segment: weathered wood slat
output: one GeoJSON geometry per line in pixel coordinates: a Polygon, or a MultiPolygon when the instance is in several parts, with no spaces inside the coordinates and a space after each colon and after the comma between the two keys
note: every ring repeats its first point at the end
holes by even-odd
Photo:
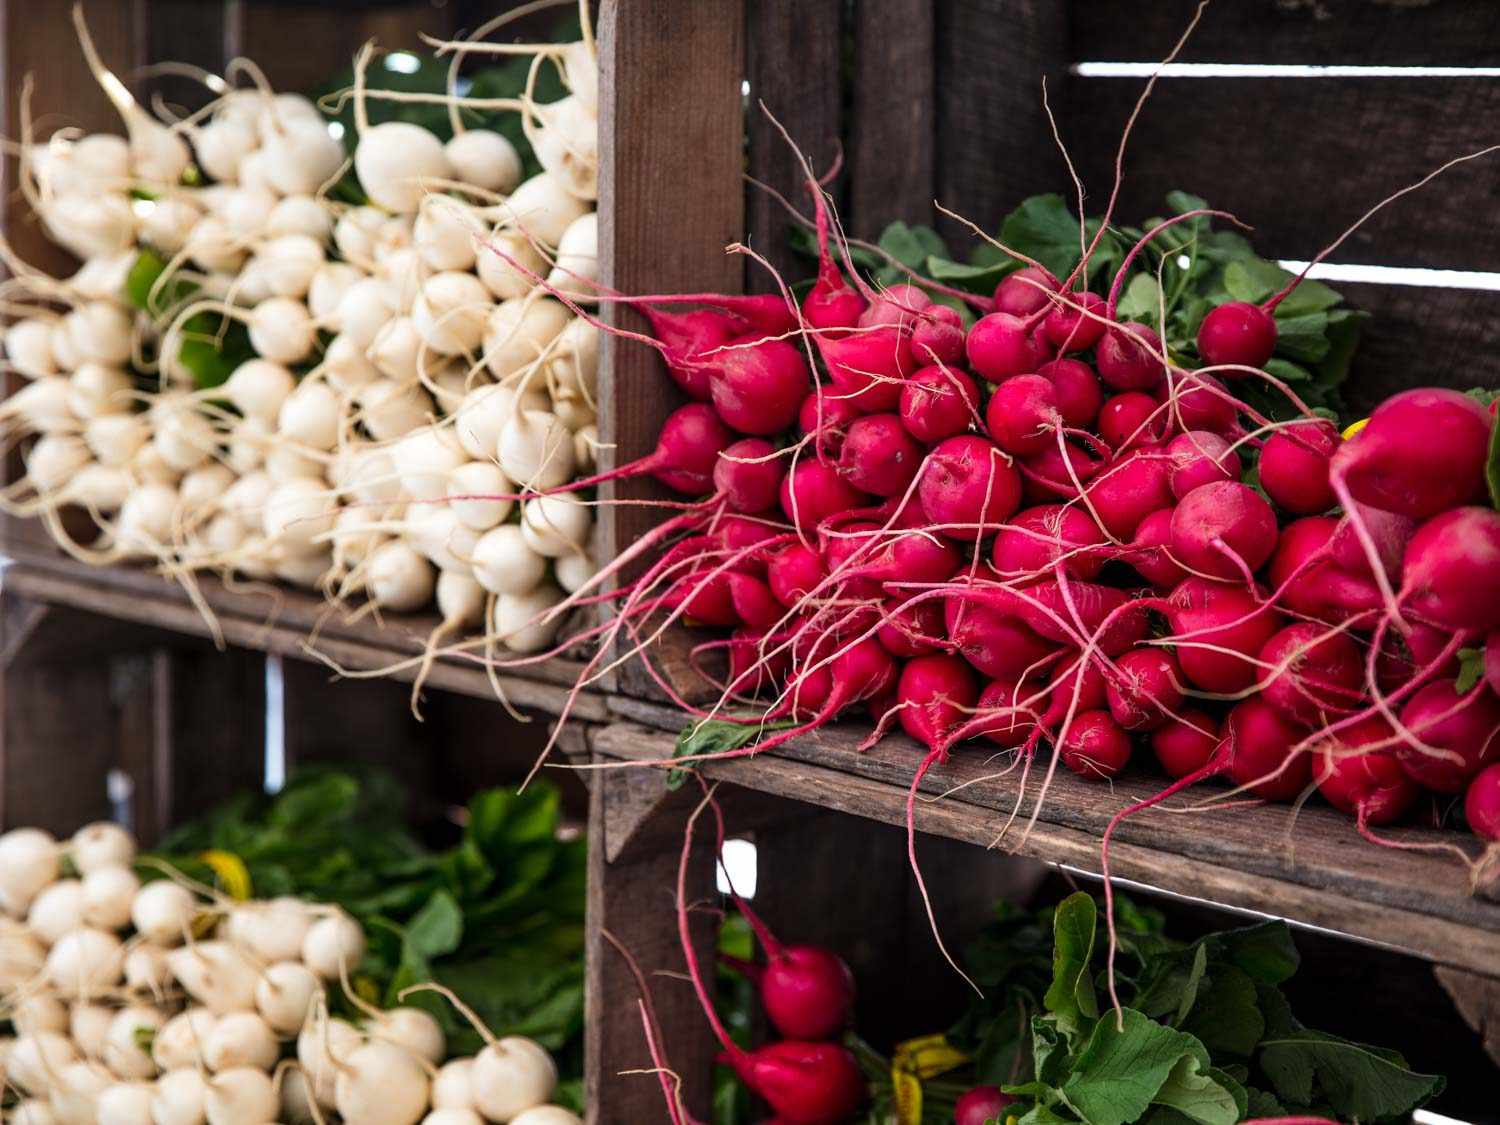
{"type": "MultiPolygon", "coordinates": [[[[99,570],[69,562],[28,562],[15,565],[5,574],[8,589],[36,599],[196,636],[210,636],[206,622],[178,587],[148,572],[123,569],[99,570]]],[[[210,578],[203,581],[204,598],[213,608],[228,644],[307,660],[306,639],[326,613],[321,598],[283,589],[279,607],[272,607],[263,596],[232,593],[210,578]]],[[[384,668],[402,661],[409,664],[392,672],[392,678],[409,682],[416,671],[409,663],[433,621],[415,618],[408,624],[389,619],[385,630],[368,621],[350,627],[332,619],[324,621],[316,643],[317,652],[351,669],[384,668]]],[[[500,677],[508,699],[516,705],[557,713],[566,701],[567,690],[576,677],[577,666],[567,661],[530,667],[536,678],[500,677]]],[[[435,689],[494,698],[488,678],[478,662],[447,659],[436,661],[427,682],[435,689]]],[[[582,692],[573,712],[582,721],[599,721],[605,713],[599,697],[582,692]]]]}
{"type": "MultiPolygon", "coordinates": [[[[779,121],[819,175],[827,171],[841,147],[842,89],[836,75],[842,44],[840,0],[760,0],[747,10],[747,75],[751,90],[746,115],[749,175],[774,188],[805,213],[810,213],[809,197],[799,161],[761,107],[761,103],[779,121]]],[[[746,226],[751,245],[789,281],[811,273],[810,262],[793,254],[787,239],[792,222],[779,201],[753,185],[748,189],[746,226]]],[[[775,291],[775,281],[753,263],[747,271],[747,288],[756,292],[775,291]]],[[[843,177],[830,186],[837,201],[845,183],[843,177]]]]}
{"type": "MultiPolygon", "coordinates": [[[[1435,960],[1492,973],[1500,970],[1500,905],[1471,897],[1463,869],[1454,861],[1425,854],[1378,849],[1361,841],[1346,818],[1328,809],[1305,807],[1293,821],[1290,809],[1273,807],[1183,813],[1148,811],[1121,825],[1110,855],[1113,873],[1160,888],[1283,916],[1416,952],[1435,960]]],[[[906,789],[919,755],[911,740],[893,736],[864,754],[856,750],[862,731],[832,727],[765,757],[713,763],[705,772],[740,785],[891,823],[904,823],[906,789]]],[[[1035,829],[1023,832],[1039,779],[1032,777],[1020,816],[1000,845],[1021,854],[1094,872],[1099,869],[1099,836],[1114,812],[1160,787],[1147,779],[1126,777],[1105,788],[1059,772],[1035,829]]],[[[963,752],[925,778],[922,793],[945,798],[918,802],[917,823],[920,830],[990,847],[995,844],[1018,797],[1017,776],[996,776],[1005,764],[963,752]]],[[[611,726],[596,735],[595,749],[611,758],[649,760],[670,754],[673,737],[630,726],[611,726]]],[[[1461,839],[1451,834],[1402,828],[1400,838],[1421,841],[1461,839]]],[[[616,708],[650,714],[646,708],[626,701],[611,701],[616,708]]]]}
{"type": "MultiPolygon", "coordinates": [[[[1494,65],[1500,60],[1493,6],[1488,0],[1443,0],[1433,3],[1373,3],[1368,0],[1319,0],[1315,3],[1288,3],[1283,0],[1238,0],[1210,5],[1180,60],[1196,62],[1476,66],[1494,65]]],[[[1130,0],[1086,0],[1068,5],[1072,10],[1072,55],[1075,60],[1118,61],[1154,61],[1162,57],[1189,22],[1198,0],[1157,0],[1148,6],[1130,0]]]]}
{"type": "MultiPolygon", "coordinates": [[[[993,232],[1001,220],[1024,197],[1044,191],[1067,191],[1068,179],[1042,104],[1042,81],[1045,76],[1054,114],[1065,110],[1068,23],[1075,5],[1042,0],[961,0],[936,6],[935,113],[924,115],[926,128],[936,132],[936,171],[934,183],[938,203],[993,232]]],[[[972,235],[944,216],[937,224],[941,233],[965,246],[972,235]]]]}
{"type": "MultiPolygon", "coordinates": [[[[1187,189],[1256,228],[1251,237],[1261,255],[1305,260],[1323,248],[1373,205],[1450,160],[1494,143],[1486,124],[1500,112],[1500,83],[1459,79],[1285,79],[1248,80],[1216,79],[1162,79],[1139,117],[1128,147],[1117,218],[1133,223],[1164,210],[1167,190],[1187,189]]],[[[1456,269],[1491,269],[1500,257],[1500,231],[1473,218],[1491,206],[1500,176],[1500,153],[1458,167],[1373,217],[1339,249],[1335,261],[1456,269]]],[[[1089,194],[1088,208],[1101,211],[1109,193],[1121,130],[1146,80],[1095,78],[1070,81],[1064,134],[1089,194]]]]}
{"type": "MultiPolygon", "coordinates": [[[[651,4],[605,2],[600,11],[600,256],[604,283],[627,293],[740,292],[744,270],[741,258],[722,251],[743,237],[744,215],[742,94],[744,13],[740,0],[700,3],[674,0],[651,4]]],[[[684,400],[665,376],[656,352],[646,347],[607,336],[601,360],[600,395],[610,406],[600,417],[604,467],[633,460],[653,449],[663,419],[684,400]]],[[[661,512],[650,507],[605,505],[600,511],[600,536],[611,555],[626,549],[659,521],[661,512]]],[[[654,482],[635,480],[608,483],[600,489],[603,499],[681,499],[654,482]]],[[[682,666],[682,647],[675,636],[662,645],[662,662],[671,673],[682,666]]],[[[646,326],[641,316],[615,305],[607,315],[637,332],[646,326]]],[[[645,693],[652,688],[634,668],[619,677],[625,689],[645,693]]]]}
{"type": "MultiPolygon", "coordinates": [[[[860,237],[875,237],[893,219],[930,223],[935,182],[935,137],[932,116],[934,84],[934,6],[924,0],[889,0],[884,3],[854,5],[853,50],[854,69],[851,116],[848,126],[848,211],[845,230],[860,237]]],[[[837,72],[828,65],[830,77],[837,72]]]]}

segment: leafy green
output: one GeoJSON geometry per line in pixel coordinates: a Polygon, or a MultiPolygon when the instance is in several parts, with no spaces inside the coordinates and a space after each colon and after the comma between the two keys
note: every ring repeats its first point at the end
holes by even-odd
{"type": "Polygon", "coordinates": [[[1470,647],[1459,650],[1458,656],[1460,667],[1453,689],[1461,695],[1470,691],[1483,679],[1485,672],[1484,653],[1482,649],[1470,647]]]}
{"type": "MultiPolygon", "coordinates": [[[[738,722],[727,720],[708,720],[689,724],[679,734],[673,753],[673,759],[724,752],[741,748],[757,741],[768,732],[789,728],[796,724],[789,722],[738,722]]],[[[667,788],[673,790],[679,788],[693,772],[691,765],[670,770],[667,779],[667,788]]]]}
{"type": "Polygon", "coordinates": [[[1500,423],[1492,426],[1486,469],[1486,479],[1492,504],[1500,509],[1500,423]]]}
{"type": "Polygon", "coordinates": [[[1079,891],[1059,905],[1054,915],[1053,980],[1042,1001],[1056,1016],[1059,1027],[1069,1033],[1077,1032],[1085,1020],[1095,1020],[1098,1014],[1090,967],[1094,944],[1097,915],[1092,898],[1079,891]]]}
{"type": "MultiPolygon", "coordinates": [[[[358,777],[336,770],[309,770],[295,776],[278,796],[243,795],[169,835],[157,855],[196,878],[212,883],[216,877],[199,856],[209,848],[231,853],[245,865],[256,897],[290,894],[340,905],[364,925],[370,947],[354,982],[390,1004],[409,986],[435,980],[459,994],[497,1035],[525,1033],[557,1053],[564,1074],[578,1074],[581,1064],[583,919],[586,883],[585,842],[560,839],[560,794],[550,783],[534,783],[523,793],[499,789],[480,792],[470,804],[460,840],[448,850],[432,851],[405,829],[405,795],[394,779],[380,774],[358,777]]],[[[440,1021],[455,1052],[478,1050],[480,1037],[437,994],[417,992],[404,1002],[427,1009],[440,1021]]]]}
{"type": "MultiPolygon", "coordinates": [[[[221,386],[240,364],[255,356],[244,324],[211,312],[201,312],[188,317],[181,325],[178,363],[190,372],[197,387],[204,389],[221,386]]],[[[131,305],[146,312],[156,321],[165,321],[194,297],[200,287],[176,274],[162,281],[168,262],[149,247],[142,247],[126,277],[125,294],[131,305]]]]}
{"type": "Polygon", "coordinates": [[[1281,1098],[1292,1104],[1311,1105],[1318,1090],[1340,1119],[1375,1120],[1402,1115],[1440,1093],[1446,1082],[1441,1076],[1417,1074],[1409,1070],[1400,1055],[1317,1032],[1302,1029],[1261,1043],[1260,1065],[1281,1098]]]}

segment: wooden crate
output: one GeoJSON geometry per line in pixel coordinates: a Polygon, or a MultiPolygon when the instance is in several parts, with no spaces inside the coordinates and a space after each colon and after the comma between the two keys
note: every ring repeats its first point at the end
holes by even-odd
{"type": "MultiPolygon", "coordinates": [[[[764,272],[718,250],[743,239],[792,280],[812,272],[787,246],[788,220],[779,202],[745,183],[746,174],[804,201],[797,163],[758,105],[763,101],[820,170],[842,152],[846,170],[832,188],[849,232],[871,238],[893,219],[934,224],[956,247],[968,244],[934,200],[990,230],[1025,196],[1070,185],[1041,100],[1042,84],[1095,213],[1109,194],[1120,130],[1145,80],[1084,76],[1074,63],[1158,61],[1189,23],[1192,0],[1143,5],[1116,0],[870,0],[852,6],[839,0],[619,0],[603,4],[601,61],[606,78],[601,199],[607,280],[628,292],[769,290],[764,272]]],[[[1126,157],[1119,213],[1127,221],[1160,210],[1166,190],[1185,188],[1255,225],[1256,248],[1267,257],[1307,261],[1371,205],[1452,157],[1486,146],[1500,84],[1460,72],[1321,75],[1298,70],[1164,79],[1142,115],[1126,157]]],[[[1124,826],[1112,859],[1116,874],[1157,888],[1275,915],[1404,951],[1405,987],[1452,1029],[1462,1025],[1425,966],[1431,963],[1471,1027],[1491,1026],[1500,987],[1500,905],[1471,896],[1461,869],[1443,858],[1373,849],[1329,809],[1266,809],[1188,816],[1149,812],[1124,826]]],[[[859,754],[859,731],[829,730],[758,759],[710,766],[763,846],[762,883],[800,937],[896,943],[860,960],[889,1000],[876,1025],[912,1001],[900,982],[916,962],[937,957],[931,945],[908,948],[910,892],[898,832],[918,747],[900,735],[859,754]],[[776,889],[778,869],[795,871],[795,890],[776,889]]],[[[1466,68],[1500,64],[1500,25],[1484,0],[1407,4],[1247,0],[1209,7],[1181,62],[1466,68]]],[[[649,974],[681,972],[670,904],[687,798],[632,770],[605,769],[596,776],[592,807],[593,922],[631,944],[649,974]]],[[[1416,286],[1403,282],[1336,283],[1355,306],[1373,312],[1347,391],[1354,410],[1416,383],[1500,386],[1500,365],[1482,339],[1498,298],[1485,281],[1416,286]]],[[[1500,186],[1494,157],[1465,165],[1366,224],[1331,261],[1370,266],[1485,272],[1500,260],[1500,236],[1480,219],[1500,186]]],[[[1014,779],[986,780],[987,766],[962,754],[927,778],[917,820],[928,873],[958,935],[991,888],[976,877],[1017,799],[1014,779]]],[[[663,1119],[656,1082],[620,1071],[649,1065],[624,966],[596,939],[590,963],[591,1100],[598,1123],[663,1119]]],[[[1098,872],[1100,833],[1113,812],[1159,786],[1127,779],[1109,790],[1064,777],[1032,830],[1014,827],[1000,847],[1073,872],[1098,872]]],[[[606,346],[604,427],[620,464],[650,452],[664,417],[683,401],[649,350],[613,341],[606,346]]],[[[631,722],[601,731],[594,746],[602,764],[667,756],[682,721],[645,677],[624,671],[607,706],[631,722]]],[[[694,1114],[705,1116],[712,1043],[689,989],[664,974],[654,977],[670,1057],[694,1114]]],[[[1447,1102],[1484,1118],[1488,1063],[1467,1061],[1447,1102]]],[[[657,517],[635,505],[615,511],[615,543],[633,542],[657,517]]],[[[683,687],[691,687],[682,634],[663,644],[657,663],[683,687]]],[[[690,871],[689,899],[713,898],[712,868],[704,859],[690,871]]],[[[632,499],[667,499],[660,487],[635,480],[614,493],[632,499]]],[[[1405,828],[1401,835],[1425,842],[1439,835],[1405,828]]],[[[619,323],[642,327],[634,313],[616,312],[619,323]]]]}

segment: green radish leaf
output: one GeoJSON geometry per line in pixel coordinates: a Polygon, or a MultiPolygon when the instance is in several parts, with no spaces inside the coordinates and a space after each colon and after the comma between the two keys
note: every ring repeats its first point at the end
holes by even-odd
{"type": "Polygon", "coordinates": [[[1269,985],[1279,985],[1294,976],[1300,965],[1300,956],[1289,928],[1284,921],[1274,920],[1212,935],[1205,939],[1211,946],[1211,955],[1221,956],[1257,982],[1269,985]]]}
{"type": "Polygon", "coordinates": [[[1500,399],[1500,389],[1476,387],[1463,391],[1467,396],[1476,400],[1482,405],[1488,406],[1500,399]]]}
{"type": "Polygon", "coordinates": [[[1297,363],[1276,356],[1267,361],[1264,370],[1269,374],[1285,382],[1300,383],[1309,382],[1314,378],[1311,371],[1297,363]]]}
{"type": "Polygon", "coordinates": [[[1277,354],[1302,363],[1315,363],[1325,358],[1331,346],[1327,336],[1328,322],[1327,313],[1315,312],[1294,317],[1278,318],[1275,350],[1277,354]]]}
{"type": "MultiPolygon", "coordinates": [[[[788,729],[796,724],[789,722],[736,722],[724,720],[709,720],[688,725],[680,733],[673,752],[674,759],[739,749],[757,741],[770,731],[788,729]]],[[[692,766],[669,770],[666,784],[669,790],[680,788],[692,773],[692,766]]]]}
{"type": "Polygon", "coordinates": [[[1217,964],[1207,987],[1201,990],[1189,1017],[1178,1026],[1199,1038],[1218,1060],[1225,1055],[1250,1057],[1265,1031],[1265,1021],[1258,1008],[1255,984],[1247,974],[1230,964],[1217,964]]]}
{"type": "Polygon", "coordinates": [[[1070,1034],[1080,1034],[1085,1030],[1084,1023],[1099,1018],[1090,965],[1096,935],[1097,911],[1093,898],[1085,892],[1076,892],[1057,906],[1054,916],[1054,944],[1052,981],[1044,998],[1045,1007],[1057,1017],[1058,1027],[1070,1034]]]}
{"type": "MultiPolygon", "coordinates": [[[[1343,301],[1341,295],[1324,283],[1309,278],[1302,281],[1277,307],[1274,314],[1278,321],[1328,310],[1343,301]]],[[[1293,276],[1285,271],[1280,271],[1288,281],[1293,276]]],[[[1285,285],[1284,281],[1277,289],[1285,285]]]]}
{"type": "Polygon", "coordinates": [[[1148,273],[1138,273],[1129,282],[1117,305],[1117,313],[1120,319],[1157,324],[1161,307],[1162,291],[1155,276],[1148,273]]]}
{"type": "MultiPolygon", "coordinates": [[[[1138,1120],[1162,1094],[1192,1103],[1187,1093],[1167,1084],[1184,1059],[1192,1059],[1198,1069],[1210,1065],[1207,1051],[1196,1038],[1156,1022],[1134,1009],[1124,1008],[1118,1017],[1110,1011],[1094,1025],[1091,1035],[1073,1060],[1072,1073],[1061,1087],[1063,1101],[1090,1125],[1123,1125],[1138,1120]]],[[[1233,1117],[1227,1123],[1216,1117],[1213,1125],[1231,1125],[1233,1117]]]]}
{"type": "Polygon", "coordinates": [[[1009,258],[1004,263],[979,265],[959,263],[933,256],[926,260],[926,272],[931,278],[972,292],[989,295],[1004,276],[1015,271],[1019,264],[1009,258]]]}
{"type": "Polygon", "coordinates": [[[878,241],[879,247],[897,261],[913,270],[921,270],[929,257],[949,257],[948,247],[933,229],[923,226],[912,226],[900,221],[889,224],[878,241]]]}
{"type": "Polygon", "coordinates": [[[407,926],[406,940],[414,950],[429,958],[436,958],[452,952],[459,947],[463,933],[463,915],[454,897],[445,890],[437,890],[407,926]]]}
{"type": "Polygon", "coordinates": [[[1500,420],[1492,425],[1486,470],[1486,476],[1491,502],[1496,508],[1500,508],[1500,420]]]}
{"type": "Polygon", "coordinates": [[[1181,999],[1179,1000],[1174,1025],[1181,1027],[1196,1003],[1207,965],[1207,948],[1200,944],[1195,951],[1191,969],[1182,990],[1181,999]]]}
{"type": "Polygon", "coordinates": [[[1080,258],[1080,223],[1059,194],[1045,194],[1028,198],[1004,220],[1001,229],[1000,242],[1034,259],[1060,277],[1070,271],[1080,258]]]}
{"type": "Polygon", "coordinates": [[[1485,672],[1483,650],[1476,648],[1463,648],[1459,652],[1460,669],[1455,681],[1454,690],[1461,695],[1470,691],[1483,679],[1485,672]]]}
{"type": "Polygon", "coordinates": [[[1222,1072],[1215,1072],[1194,1055],[1188,1054],[1180,1058],[1152,1100],[1155,1104],[1171,1108],[1191,1120],[1206,1125],[1233,1125],[1240,1120],[1243,1108],[1222,1072]]]}
{"type": "Polygon", "coordinates": [[[1231,262],[1224,270],[1223,281],[1224,287],[1232,300],[1258,304],[1266,300],[1281,288],[1290,277],[1286,272],[1273,264],[1257,259],[1231,262]]]}
{"type": "Polygon", "coordinates": [[[1367,1121],[1406,1116],[1442,1091],[1446,1083],[1442,1076],[1422,1074],[1410,1070],[1399,1055],[1311,1030],[1298,1029],[1288,1034],[1261,1042],[1259,1065],[1282,1098],[1300,1105],[1312,1105],[1315,1087],[1340,1119],[1367,1121]]]}

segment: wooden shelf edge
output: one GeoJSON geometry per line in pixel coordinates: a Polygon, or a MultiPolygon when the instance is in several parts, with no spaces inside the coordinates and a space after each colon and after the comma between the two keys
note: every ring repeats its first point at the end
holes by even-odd
{"type": "MultiPolygon", "coordinates": [[[[182,589],[165,578],[143,570],[93,568],[65,559],[42,559],[19,552],[4,573],[4,589],[35,601],[63,606],[198,637],[212,636],[207,622],[182,589]]],[[[270,612],[267,598],[227,590],[217,579],[201,578],[205,599],[213,610],[226,644],[316,662],[305,641],[326,608],[320,597],[285,589],[280,611],[270,612]]],[[[421,651],[420,638],[436,621],[429,618],[401,618],[388,622],[385,629],[368,620],[349,627],[330,618],[318,634],[317,651],[345,668],[367,671],[402,662],[421,651]]],[[[509,703],[557,715],[564,709],[578,666],[571,661],[551,661],[536,667],[536,678],[505,673],[497,677],[509,703]]],[[[426,683],[430,688],[494,700],[495,690],[483,668],[477,663],[442,658],[434,662],[426,683]]],[[[610,716],[600,695],[580,692],[570,711],[570,720],[604,722],[610,716]]],[[[408,666],[389,673],[391,679],[411,683],[416,670],[408,666]]]]}
{"type": "MultiPolygon", "coordinates": [[[[1278,917],[1408,952],[1432,961],[1500,977],[1500,906],[1468,895],[1461,868],[1448,859],[1412,852],[1385,853],[1356,838],[1348,821],[1330,810],[1304,810],[1297,824],[1296,862],[1287,866],[1274,859],[1287,809],[1239,808],[1188,816],[1149,811],[1121,826],[1110,848],[1111,875],[1166,891],[1278,917]]],[[[890,824],[905,825],[906,785],[882,774],[886,763],[903,758],[908,778],[919,757],[914,742],[889,748],[890,740],[863,756],[866,772],[856,772],[847,755],[858,734],[835,731],[819,745],[791,747],[762,756],[706,764],[704,775],[746,788],[890,824]]],[[[1149,788],[1138,782],[1115,789],[1069,778],[1057,781],[1054,798],[1030,833],[1023,833],[1024,812],[1001,846],[1011,853],[1097,875],[1100,871],[1100,838],[1108,810],[1119,810],[1149,788]],[[1069,812],[1078,823],[1059,823],[1069,812]]],[[[918,831],[992,848],[1013,803],[994,802],[995,785],[973,782],[986,767],[955,761],[933,772],[923,790],[924,799],[916,807],[918,831]],[[966,780],[972,783],[962,791],[948,792],[966,780]]],[[[673,735],[626,721],[598,730],[592,743],[597,753],[618,761],[647,761],[670,756],[673,735]]],[[[1417,838],[1444,834],[1409,830],[1417,838]]]]}

